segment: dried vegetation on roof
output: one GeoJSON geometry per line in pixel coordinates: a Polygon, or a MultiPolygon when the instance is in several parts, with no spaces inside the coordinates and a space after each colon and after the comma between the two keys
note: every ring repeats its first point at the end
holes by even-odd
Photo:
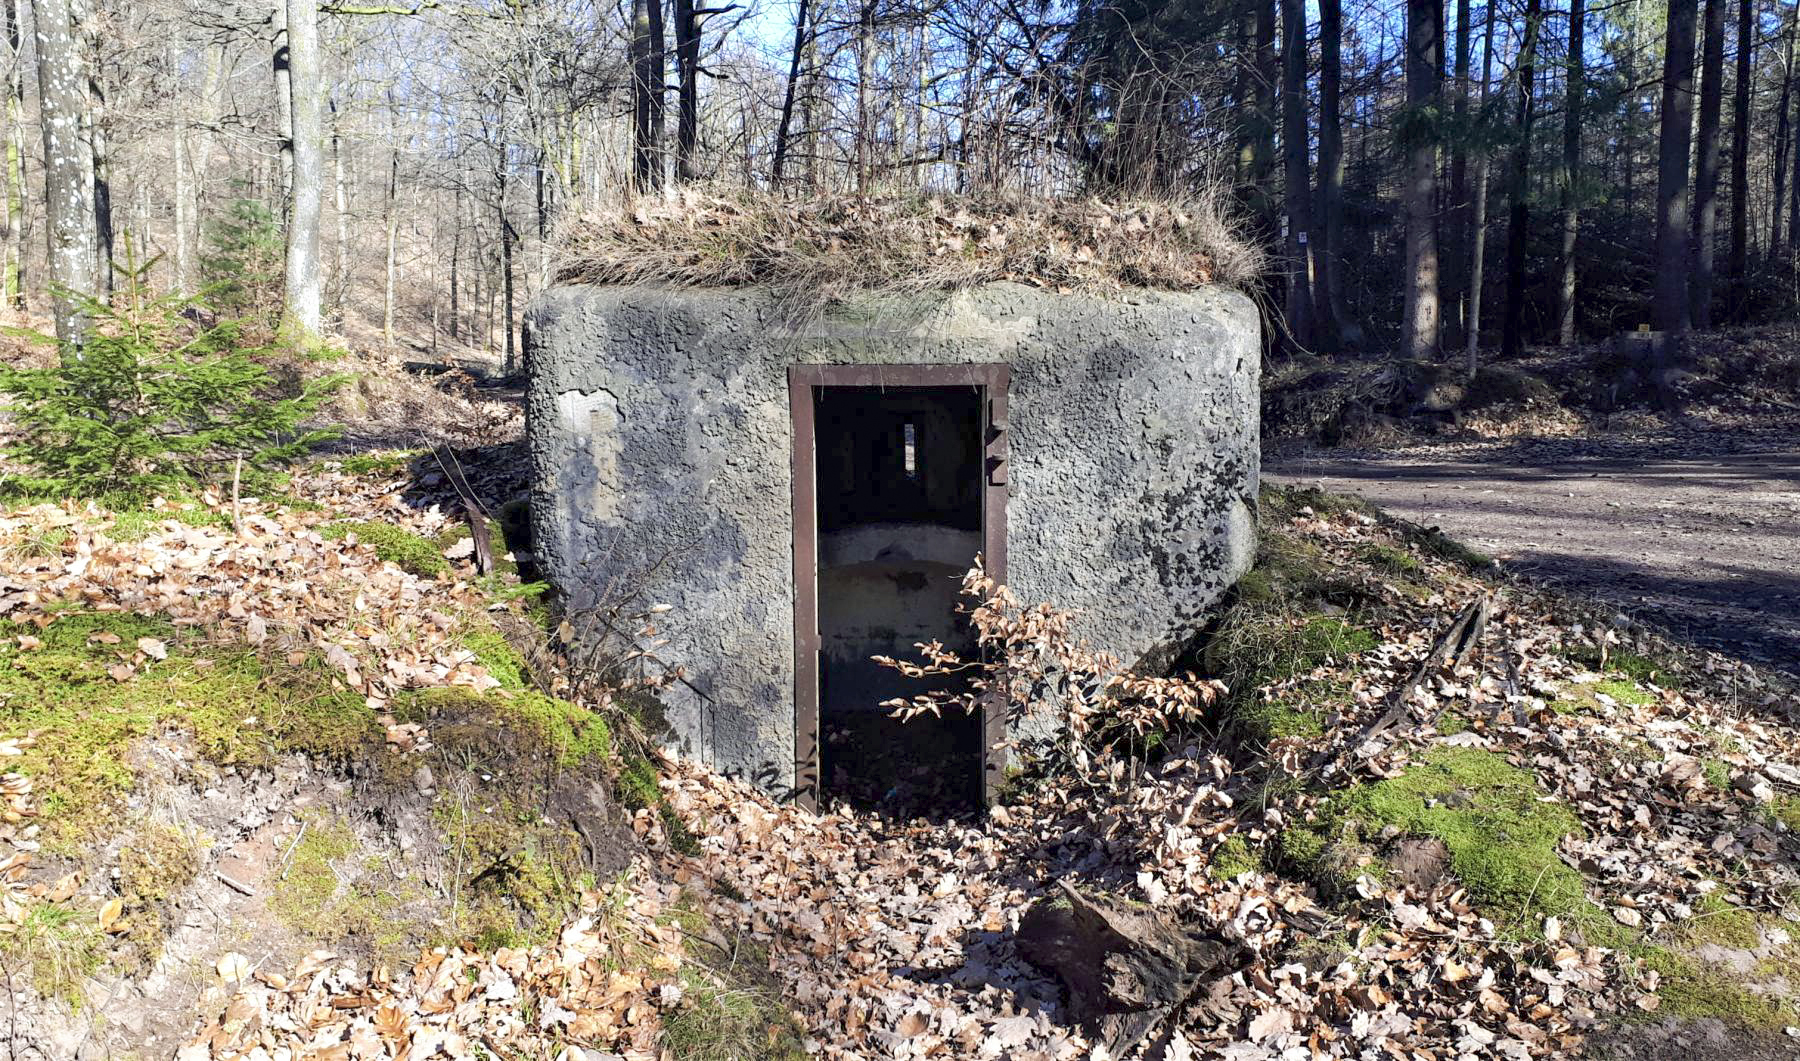
{"type": "Polygon", "coordinates": [[[642,198],[610,211],[585,215],[567,230],[557,276],[563,282],[598,284],[656,283],[700,287],[767,286],[797,304],[815,307],[860,294],[954,291],[989,282],[1008,280],[1064,292],[1099,292],[1135,287],[1185,291],[1211,285],[1246,287],[1263,268],[1264,258],[1219,196],[1208,192],[1182,200],[987,200],[947,197],[789,199],[760,193],[715,194],[684,189],[665,198],[642,198]]]}

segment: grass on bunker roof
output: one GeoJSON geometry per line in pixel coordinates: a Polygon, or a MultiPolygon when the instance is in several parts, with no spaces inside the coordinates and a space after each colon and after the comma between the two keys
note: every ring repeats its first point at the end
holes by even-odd
{"type": "Polygon", "coordinates": [[[573,221],[564,234],[557,279],[567,283],[729,287],[764,286],[777,292],[802,318],[831,302],[856,296],[951,291],[1006,279],[1059,291],[1094,294],[1129,288],[1191,290],[1212,285],[1245,288],[1261,273],[1264,255],[1245,235],[1242,221],[1222,193],[1204,191],[1184,199],[1120,201],[987,199],[913,196],[795,199],[766,193],[683,189],[663,199],[639,199],[610,212],[589,214],[573,221]]]}

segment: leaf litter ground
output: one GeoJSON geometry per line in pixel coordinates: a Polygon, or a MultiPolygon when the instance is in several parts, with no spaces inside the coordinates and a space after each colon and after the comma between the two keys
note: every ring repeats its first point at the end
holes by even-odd
{"type": "MultiPolygon", "coordinates": [[[[1166,1057],[1543,1057],[1605,1041],[1619,1021],[1722,1018],[1754,1035],[1784,1038],[1795,1022],[1790,986],[1800,810],[1790,692],[1753,668],[1715,655],[1687,656],[1571,601],[1461,569],[1407,530],[1355,508],[1289,496],[1269,505],[1271,533],[1302,546],[1361,600],[1345,618],[1373,636],[1238,694],[1237,703],[1310,719],[1252,740],[1229,728],[1149,765],[1121,766],[1105,790],[1039,784],[978,820],[898,820],[843,808],[811,815],[688,762],[666,761],[662,795],[699,842],[698,854],[679,852],[650,808],[632,819],[646,851],[612,888],[595,887],[551,943],[516,948],[433,947],[399,972],[317,951],[287,971],[257,967],[233,949],[219,952],[185,1057],[653,1057],[671,1053],[665,1026],[683,1012],[688,932],[671,913],[690,903],[758,948],[817,1054],[832,1057],[1091,1057],[1097,1052],[1067,1020],[1059,985],[1021,959],[1010,936],[1028,905],[1064,879],[1140,901],[1247,946],[1255,960],[1187,1010],[1160,1049],[1166,1057]],[[1352,748],[1463,604],[1482,595],[1494,602],[1485,640],[1459,671],[1429,675],[1392,739],[1352,748]],[[1448,873],[1411,873],[1399,847],[1422,837],[1443,844],[1448,873]]],[[[351,535],[327,536],[320,525],[347,517],[390,520],[431,538],[448,524],[442,511],[403,504],[393,484],[325,470],[296,479],[294,493],[330,508],[252,503],[203,498],[123,535],[116,514],[72,504],[11,511],[0,524],[10,555],[0,606],[20,629],[4,653],[15,666],[70,607],[165,615],[178,626],[324,656],[340,685],[377,716],[405,688],[499,683],[457,637],[461,619],[498,605],[461,565],[430,578],[403,570],[351,535]]],[[[107,921],[107,890],[35,873],[37,770],[4,774],[5,919],[19,925],[40,905],[86,904],[107,921]]],[[[114,645],[119,683],[155,669],[167,647],[153,638],[114,645]]],[[[5,733],[0,754],[24,763],[43,734],[5,733]]],[[[396,728],[396,755],[430,744],[429,730],[396,728]]]]}

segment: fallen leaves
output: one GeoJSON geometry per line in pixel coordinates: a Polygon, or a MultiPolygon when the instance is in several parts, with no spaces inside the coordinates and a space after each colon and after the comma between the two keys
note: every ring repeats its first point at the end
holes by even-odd
{"type": "Polygon", "coordinates": [[[684,959],[681,932],[661,917],[675,894],[652,881],[639,879],[629,893],[583,893],[581,915],[563,928],[555,944],[520,948],[502,947],[486,953],[460,947],[430,949],[399,977],[344,961],[329,950],[313,951],[285,975],[253,970],[243,954],[222,953],[214,967],[231,992],[221,997],[189,1044],[176,1053],[180,1061],[247,1061],[286,1056],[333,1057],[349,1061],[455,1059],[482,1056],[559,1057],[567,1044],[619,1054],[628,1061],[658,1061],[664,1014],[687,1004],[675,971],[684,959]],[[618,955],[629,953],[647,967],[643,972],[618,968],[618,955]]]}

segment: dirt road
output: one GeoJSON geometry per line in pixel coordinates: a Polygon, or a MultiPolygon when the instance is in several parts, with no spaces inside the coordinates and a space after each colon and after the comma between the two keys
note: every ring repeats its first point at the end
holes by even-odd
{"type": "Polygon", "coordinates": [[[1384,453],[1297,452],[1264,460],[1270,480],[1360,495],[1397,515],[1441,529],[1499,559],[1516,572],[1590,594],[1693,643],[1800,673],[1800,440],[1791,434],[1673,433],[1595,439],[1538,439],[1419,447],[1384,453]]]}

